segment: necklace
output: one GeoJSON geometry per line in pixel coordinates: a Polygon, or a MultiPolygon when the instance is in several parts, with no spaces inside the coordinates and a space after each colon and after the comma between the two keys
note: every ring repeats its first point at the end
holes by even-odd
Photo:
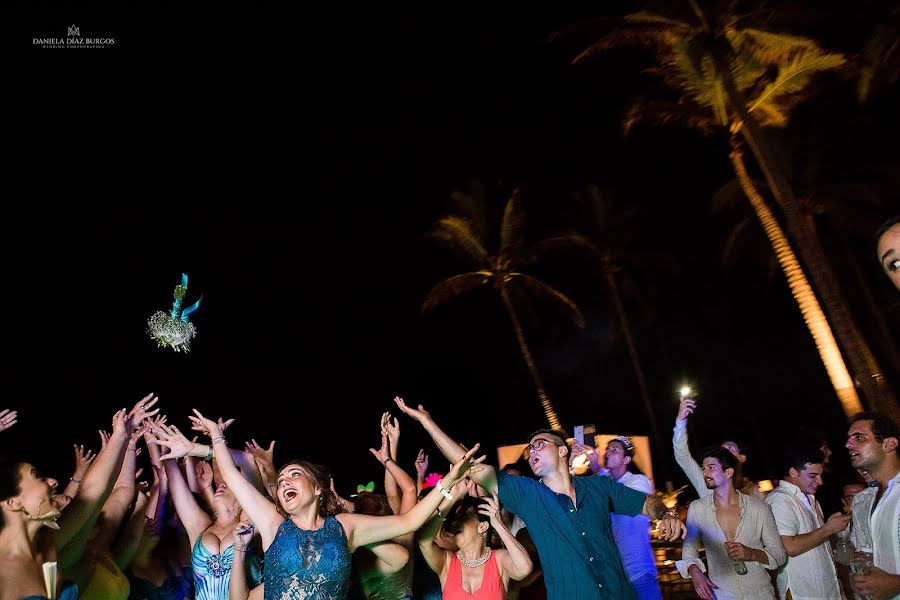
{"type": "Polygon", "coordinates": [[[461,550],[457,550],[456,555],[462,565],[468,568],[476,568],[486,563],[490,557],[492,552],[491,548],[485,548],[485,553],[477,559],[473,560],[466,559],[462,554],[461,550]]]}

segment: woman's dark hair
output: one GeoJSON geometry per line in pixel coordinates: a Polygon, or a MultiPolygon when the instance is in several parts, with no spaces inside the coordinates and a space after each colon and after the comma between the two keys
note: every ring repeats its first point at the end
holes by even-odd
{"type": "MultiPolygon", "coordinates": [[[[286,462],[277,471],[279,474],[287,467],[291,465],[299,466],[320,489],[319,504],[319,512],[320,516],[324,517],[337,514],[344,512],[344,509],[331,489],[331,476],[330,471],[327,467],[304,460],[297,459],[286,462]]],[[[284,510],[276,492],[276,507],[282,514],[286,514],[284,510]]]]}
{"type": "Polygon", "coordinates": [[[875,235],[875,243],[877,244],[883,235],[892,227],[900,223],[900,214],[887,220],[878,230],[875,235]]]}
{"type": "Polygon", "coordinates": [[[387,497],[383,494],[378,494],[367,492],[363,492],[353,499],[355,513],[363,514],[373,516],[392,516],[393,512],[388,502],[387,497]]]}
{"type": "MultiPolygon", "coordinates": [[[[13,461],[4,460],[0,462],[0,502],[20,494],[21,474],[21,469],[22,463],[13,461]]],[[[2,512],[0,512],[0,531],[5,525],[2,512]]]]}
{"type": "MultiPolygon", "coordinates": [[[[490,519],[487,515],[480,513],[479,509],[484,503],[483,499],[470,496],[468,496],[457,502],[452,508],[446,520],[443,525],[443,529],[447,534],[456,535],[462,531],[465,523],[471,520],[476,520],[480,523],[485,522],[489,523],[490,519]]],[[[496,533],[490,525],[486,533],[486,546],[494,548],[498,547],[498,537],[496,533]]]]}

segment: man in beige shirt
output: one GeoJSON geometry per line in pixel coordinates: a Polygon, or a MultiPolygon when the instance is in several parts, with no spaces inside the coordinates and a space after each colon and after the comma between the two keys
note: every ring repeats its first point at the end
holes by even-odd
{"type": "Polygon", "coordinates": [[[777,569],[787,558],[772,512],[768,505],[736,490],[733,481],[737,461],[732,454],[723,448],[713,448],[704,453],[702,469],[705,485],[713,493],[690,503],[687,520],[688,533],[683,546],[682,559],[675,564],[683,577],[690,577],[698,595],[705,600],[774,599],[775,595],[767,570],[777,569]],[[701,544],[705,547],[709,574],[699,557],[699,548],[701,544]]]}

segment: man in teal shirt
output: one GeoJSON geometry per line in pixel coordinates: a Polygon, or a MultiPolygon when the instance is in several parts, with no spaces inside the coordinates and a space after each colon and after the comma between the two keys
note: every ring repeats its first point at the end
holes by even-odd
{"type": "MultiPolygon", "coordinates": [[[[659,534],[669,540],[682,539],[686,531],[683,523],[670,513],[656,496],[641,494],[600,475],[573,479],[569,471],[568,458],[569,450],[563,433],[552,430],[540,430],[529,436],[528,462],[539,481],[504,473],[484,464],[480,471],[471,473],[471,478],[490,493],[496,491],[504,505],[523,519],[537,548],[543,570],[549,600],[637,599],[636,595],[625,574],[619,553],[611,534],[610,511],[626,515],[646,514],[654,519],[661,519],[659,534]]],[[[420,404],[418,410],[408,407],[402,399],[396,398],[400,410],[420,422],[448,460],[457,461],[466,452],[438,427],[420,404]]]]}

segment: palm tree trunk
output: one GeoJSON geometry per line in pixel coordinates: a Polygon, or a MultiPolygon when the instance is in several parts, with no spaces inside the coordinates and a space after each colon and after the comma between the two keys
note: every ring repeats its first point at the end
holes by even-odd
{"type": "Polygon", "coordinates": [[[561,429],[560,422],[547,393],[529,348],[507,287],[504,283],[500,282],[498,286],[500,294],[513,325],[520,349],[534,383],[546,417],[551,429],[561,429]]]}
{"type": "Polygon", "coordinates": [[[638,384],[646,415],[650,424],[654,448],[660,461],[662,477],[655,479],[666,481],[672,478],[667,458],[669,454],[661,446],[663,438],[660,434],[655,414],[640,360],[632,334],[630,324],[622,302],[621,297],[615,277],[615,270],[607,268],[605,275],[613,300],[633,366],[638,384]]]}
{"type": "Polygon", "coordinates": [[[775,253],[779,264],[784,272],[791,292],[798,304],[804,320],[812,335],[829,377],[846,415],[849,417],[862,410],[861,404],[851,377],[844,363],[828,322],[789,242],[773,214],[761,196],[747,173],[742,153],[735,145],[730,154],[731,161],[741,187],[751,204],[767,235],[775,253]]]}
{"type": "MultiPolygon", "coordinates": [[[[900,416],[897,403],[875,358],[862,336],[851,315],[832,269],[818,240],[811,234],[789,183],[777,165],[774,153],[755,118],[747,109],[746,100],[737,88],[727,64],[720,64],[719,72],[729,103],[741,118],[740,131],[753,153],[784,216],[787,230],[825,307],[850,367],[856,375],[856,383],[863,391],[865,397],[870,404],[896,419],[900,416]]],[[[715,53],[720,58],[729,56],[731,52],[727,42],[723,42],[724,51],[715,53]]]]}

